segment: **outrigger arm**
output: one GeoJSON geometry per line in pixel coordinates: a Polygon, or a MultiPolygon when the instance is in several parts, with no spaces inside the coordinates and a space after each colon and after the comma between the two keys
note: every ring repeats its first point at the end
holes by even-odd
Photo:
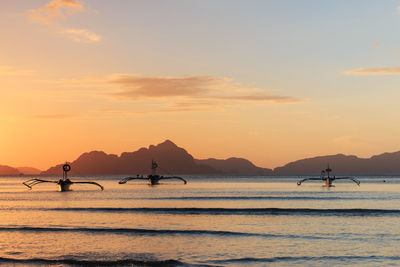
{"type": "MultiPolygon", "coordinates": [[[[149,180],[149,178],[147,177],[126,177],[119,181],[119,184],[124,184],[129,181],[132,180],[149,180]]],[[[184,184],[187,184],[187,181],[184,179],[180,177],[174,176],[168,177],[160,176],[162,177],[158,177],[157,180],[168,179],[176,179],[180,180],[184,182],[184,184]]]]}
{"type": "Polygon", "coordinates": [[[298,187],[299,186],[304,182],[308,180],[316,180],[323,181],[323,179],[321,178],[312,177],[310,178],[305,178],[297,182],[298,187]]]}
{"type": "Polygon", "coordinates": [[[124,184],[129,181],[132,180],[136,179],[141,180],[148,180],[148,178],[142,177],[126,177],[119,181],[119,184],[124,184]]]}
{"type": "MultiPolygon", "coordinates": [[[[30,189],[32,189],[33,186],[40,183],[54,183],[59,184],[60,181],[51,181],[39,179],[33,179],[29,180],[22,183],[30,189]]],[[[100,187],[101,190],[104,190],[104,187],[99,184],[95,182],[70,182],[71,186],[73,184],[92,184],[100,187]]]]}
{"type": "Polygon", "coordinates": [[[100,187],[101,190],[104,190],[104,187],[101,185],[95,182],[70,182],[73,184],[92,184],[97,186],[100,187]]]}
{"type": "Polygon", "coordinates": [[[159,181],[160,180],[165,179],[176,179],[180,180],[184,182],[184,184],[187,184],[187,181],[184,179],[180,177],[174,176],[170,176],[172,177],[160,177],[159,181]]]}
{"type": "Polygon", "coordinates": [[[335,180],[340,179],[345,179],[352,180],[354,182],[359,186],[360,185],[360,181],[354,178],[350,177],[337,177],[339,178],[335,178],[335,180]]]}
{"type": "Polygon", "coordinates": [[[22,183],[30,189],[32,189],[33,186],[40,183],[58,183],[58,181],[51,181],[39,179],[34,178],[36,179],[31,179],[24,182],[22,183]]]}
{"type": "Polygon", "coordinates": [[[298,187],[299,186],[304,182],[308,180],[312,180],[327,181],[325,180],[329,179],[332,181],[337,180],[341,179],[339,180],[345,179],[350,180],[357,184],[359,187],[360,185],[360,181],[354,178],[350,177],[341,177],[335,178],[337,177],[325,178],[319,178],[313,177],[315,178],[306,178],[301,180],[297,182],[298,187]]]}

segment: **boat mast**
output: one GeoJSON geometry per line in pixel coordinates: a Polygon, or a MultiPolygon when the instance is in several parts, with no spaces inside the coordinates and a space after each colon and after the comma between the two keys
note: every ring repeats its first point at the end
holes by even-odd
{"type": "Polygon", "coordinates": [[[327,172],[328,178],[330,178],[329,173],[333,170],[331,169],[330,168],[328,163],[328,166],[326,170],[325,171],[327,172]]]}
{"type": "Polygon", "coordinates": [[[156,173],[156,170],[158,166],[156,162],[157,161],[152,160],[151,165],[151,174],[153,177],[156,173]]]}
{"type": "Polygon", "coordinates": [[[63,166],[63,181],[67,180],[67,172],[71,170],[71,166],[66,162],[63,166]]]}

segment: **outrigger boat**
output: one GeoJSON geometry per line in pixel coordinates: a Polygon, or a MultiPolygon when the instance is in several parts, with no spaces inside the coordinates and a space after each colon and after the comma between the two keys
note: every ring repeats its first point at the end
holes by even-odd
{"type": "Polygon", "coordinates": [[[62,166],[63,172],[63,177],[57,181],[52,181],[40,179],[31,179],[24,182],[22,183],[30,189],[35,185],[41,183],[53,183],[58,184],[61,192],[67,191],[71,191],[70,186],[73,184],[92,184],[100,187],[101,190],[105,190],[103,186],[95,182],[86,181],[78,182],[72,182],[67,176],[67,172],[71,170],[71,168],[70,164],[66,163],[62,166]]]}
{"type": "Polygon", "coordinates": [[[139,176],[138,174],[136,177],[126,177],[119,181],[119,184],[124,184],[128,181],[133,180],[148,180],[149,184],[150,185],[154,185],[158,184],[160,180],[173,179],[177,179],[183,181],[185,185],[187,182],[186,180],[180,177],[176,176],[161,176],[156,174],[156,170],[158,166],[158,164],[153,160],[152,159],[151,168],[151,174],[146,177],[143,177],[143,175],[139,176]]]}
{"type": "Polygon", "coordinates": [[[332,171],[328,165],[327,169],[321,171],[321,173],[320,177],[317,177],[305,178],[297,182],[298,187],[299,186],[304,182],[308,180],[315,180],[324,181],[326,187],[330,187],[335,186],[331,183],[335,180],[346,180],[344,179],[350,180],[354,182],[359,186],[360,185],[360,181],[352,177],[337,177],[333,176],[333,177],[330,176],[330,172],[332,171]],[[325,177],[325,175],[327,172],[327,177],[325,177]]]}

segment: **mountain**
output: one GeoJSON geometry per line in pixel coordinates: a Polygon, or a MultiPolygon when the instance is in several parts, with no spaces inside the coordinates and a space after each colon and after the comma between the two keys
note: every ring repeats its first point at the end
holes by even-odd
{"type": "MultiPolygon", "coordinates": [[[[325,169],[329,165],[333,170],[333,175],[400,175],[400,152],[385,153],[367,158],[362,158],[352,155],[346,155],[342,154],[322,156],[298,160],[276,168],[274,170],[258,167],[246,159],[240,158],[216,159],[212,158],[206,159],[195,159],[184,149],[179,147],[169,140],[167,140],[162,143],[155,146],[151,145],[147,148],[142,148],[133,152],[125,152],[120,155],[110,154],[100,151],[93,151],[84,153],[71,163],[71,174],[86,175],[95,175],[126,174],[130,175],[141,174],[149,174],[151,171],[151,160],[156,160],[159,166],[158,173],[163,174],[227,174],[250,175],[319,175],[322,169],[325,169]]],[[[7,166],[0,166],[0,174],[18,174],[21,172],[25,174],[30,173],[21,169],[20,170],[7,166]]],[[[40,173],[42,174],[62,175],[62,163],[40,173]]]]}
{"type": "MultiPolygon", "coordinates": [[[[184,149],[179,147],[168,139],[162,143],[155,146],[151,145],[147,148],[142,148],[133,152],[123,152],[120,156],[99,151],[94,151],[82,154],[80,157],[71,163],[71,174],[76,174],[81,175],[92,174],[149,174],[151,171],[151,161],[155,160],[159,167],[157,171],[161,174],[271,174],[272,170],[257,167],[247,160],[236,158],[232,158],[225,160],[207,159],[209,160],[197,160],[184,149]]],[[[62,163],[41,173],[42,174],[62,174],[62,163]]]]}
{"type": "Polygon", "coordinates": [[[36,175],[41,173],[42,171],[36,168],[30,167],[19,167],[15,168],[22,174],[29,175],[36,175]]]}
{"type": "Polygon", "coordinates": [[[232,157],[225,160],[211,158],[202,160],[196,160],[197,163],[200,164],[209,166],[225,174],[240,174],[244,175],[248,174],[259,175],[272,175],[273,171],[270,169],[257,167],[254,164],[247,160],[242,158],[236,158],[232,157]]]}
{"type": "Polygon", "coordinates": [[[318,175],[322,169],[326,168],[329,163],[335,174],[362,175],[391,175],[400,174],[400,150],[399,152],[385,153],[367,158],[359,158],[353,155],[345,155],[341,154],[315,157],[313,158],[308,158],[292,162],[280,167],[274,168],[274,174],[279,175],[318,175]]]}
{"type": "Polygon", "coordinates": [[[0,175],[19,175],[20,173],[21,172],[17,169],[9,166],[4,165],[0,165],[0,175]]]}

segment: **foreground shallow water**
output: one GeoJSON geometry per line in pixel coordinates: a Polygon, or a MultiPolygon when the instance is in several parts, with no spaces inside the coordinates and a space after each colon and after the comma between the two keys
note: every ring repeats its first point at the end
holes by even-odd
{"type": "Polygon", "coordinates": [[[75,180],[92,180],[100,183],[106,188],[103,192],[90,185],[73,185],[74,192],[58,192],[55,184],[42,184],[35,186],[33,190],[27,190],[21,183],[31,177],[0,177],[0,264],[69,266],[73,265],[164,266],[259,266],[292,265],[306,266],[347,265],[355,266],[400,265],[400,257],[397,249],[400,245],[400,177],[362,177],[360,187],[350,182],[338,182],[334,188],[323,188],[320,183],[308,183],[298,187],[295,178],[247,177],[223,177],[187,176],[188,185],[177,182],[168,182],[152,187],[140,182],[129,182],[123,185],[118,184],[119,176],[103,176],[99,177],[71,177],[75,180]]]}

